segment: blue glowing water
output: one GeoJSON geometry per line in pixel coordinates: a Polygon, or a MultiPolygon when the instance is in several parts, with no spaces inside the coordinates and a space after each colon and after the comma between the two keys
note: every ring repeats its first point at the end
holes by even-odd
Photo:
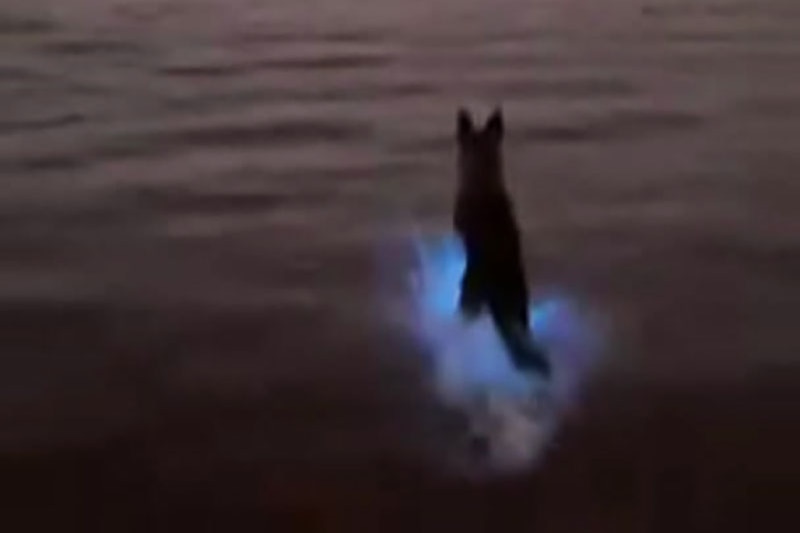
{"type": "Polygon", "coordinates": [[[562,294],[553,294],[538,298],[530,307],[531,325],[535,339],[544,347],[553,368],[553,375],[547,380],[540,376],[519,371],[512,363],[490,318],[486,315],[470,321],[462,319],[458,311],[460,283],[467,262],[459,240],[454,234],[439,237],[415,239],[418,265],[412,277],[413,323],[415,331],[425,346],[432,364],[437,392],[445,402],[479,416],[474,410],[475,398],[491,398],[494,412],[481,414],[481,418],[493,417],[492,430],[502,450],[498,453],[505,462],[530,463],[539,456],[552,435],[562,412],[576,394],[579,386],[599,351],[598,339],[589,324],[578,311],[576,302],[562,294]],[[532,397],[548,397],[547,409],[534,414],[528,409],[532,397]],[[508,435],[507,428],[512,428],[514,435],[508,435]]]}

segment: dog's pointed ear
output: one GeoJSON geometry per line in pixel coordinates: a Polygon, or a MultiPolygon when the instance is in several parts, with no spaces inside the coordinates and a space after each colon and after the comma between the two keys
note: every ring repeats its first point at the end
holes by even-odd
{"type": "Polygon", "coordinates": [[[504,132],[504,122],[502,109],[500,107],[496,107],[487,120],[484,130],[492,139],[499,143],[502,140],[504,132]]]}
{"type": "Polygon", "coordinates": [[[473,135],[474,127],[472,119],[468,111],[463,107],[458,109],[457,116],[457,139],[462,143],[467,140],[473,135]]]}

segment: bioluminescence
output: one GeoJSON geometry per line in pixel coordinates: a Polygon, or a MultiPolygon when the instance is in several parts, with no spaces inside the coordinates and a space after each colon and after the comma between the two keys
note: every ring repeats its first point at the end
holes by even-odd
{"type": "Polygon", "coordinates": [[[578,304],[565,292],[542,294],[534,298],[529,309],[534,336],[547,352],[553,371],[549,379],[520,371],[513,365],[491,320],[487,315],[467,322],[460,317],[458,305],[461,278],[465,267],[465,256],[458,237],[450,234],[431,238],[414,238],[417,266],[411,274],[411,328],[428,356],[437,396],[448,406],[462,411],[470,420],[474,430],[485,438],[488,461],[501,468],[517,468],[534,464],[548,445],[566,408],[575,397],[584,378],[599,353],[599,337],[579,310],[578,304]]]}

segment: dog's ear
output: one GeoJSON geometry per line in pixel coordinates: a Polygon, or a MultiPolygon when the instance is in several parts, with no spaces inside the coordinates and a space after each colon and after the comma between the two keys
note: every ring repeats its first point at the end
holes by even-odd
{"type": "Polygon", "coordinates": [[[459,142],[463,143],[469,139],[470,139],[474,131],[474,127],[472,119],[468,111],[463,107],[458,109],[457,116],[457,137],[459,142]]]}
{"type": "Polygon", "coordinates": [[[493,140],[498,143],[502,140],[504,132],[504,123],[502,110],[500,107],[496,107],[488,119],[484,128],[485,133],[493,140]]]}

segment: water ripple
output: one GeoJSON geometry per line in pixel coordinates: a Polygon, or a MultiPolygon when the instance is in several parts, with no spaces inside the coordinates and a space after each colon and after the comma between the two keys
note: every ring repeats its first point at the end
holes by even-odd
{"type": "Polygon", "coordinates": [[[61,39],[57,41],[44,43],[39,46],[39,50],[46,54],[58,56],[73,56],[80,57],[84,56],[127,55],[138,55],[143,54],[145,49],[143,45],[131,42],[105,38],[96,36],[88,38],[81,38],[61,39]]]}
{"type": "Polygon", "coordinates": [[[372,54],[338,54],[321,57],[270,58],[246,63],[240,63],[227,61],[222,63],[174,65],[159,67],[156,72],[164,76],[183,78],[197,78],[241,75],[270,70],[322,70],[363,69],[379,67],[387,65],[394,59],[390,55],[372,54]]]}
{"type": "Polygon", "coordinates": [[[218,146],[240,146],[283,145],[297,143],[330,142],[340,142],[366,138],[371,130],[370,124],[357,121],[342,121],[332,122],[315,119],[298,119],[266,122],[217,124],[199,125],[148,133],[140,137],[156,143],[174,146],[195,146],[199,147],[218,146]]]}
{"type": "Polygon", "coordinates": [[[81,114],[77,113],[67,113],[50,117],[14,120],[0,121],[0,134],[55,129],[66,126],[77,124],[85,121],[85,117],[81,114]]]}
{"type": "Polygon", "coordinates": [[[560,99],[589,99],[607,97],[623,97],[637,94],[638,90],[634,84],[623,79],[609,78],[589,77],[585,78],[544,80],[540,79],[524,80],[502,80],[496,83],[486,84],[486,89],[495,92],[517,98],[533,99],[543,97],[556,97],[560,99]]]}
{"type": "Polygon", "coordinates": [[[601,118],[591,119],[575,124],[535,126],[524,128],[521,133],[523,140],[538,142],[562,142],[603,141],[618,140],[622,138],[638,138],[642,136],[698,128],[704,121],[702,116],[685,112],[660,110],[661,111],[633,111],[617,112],[601,118]]]}
{"type": "Polygon", "coordinates": [[[57,27],[55,23],[48,19],[0,14],[0,34],[7,35],[36,35],[54,31],[57,27]]]}

